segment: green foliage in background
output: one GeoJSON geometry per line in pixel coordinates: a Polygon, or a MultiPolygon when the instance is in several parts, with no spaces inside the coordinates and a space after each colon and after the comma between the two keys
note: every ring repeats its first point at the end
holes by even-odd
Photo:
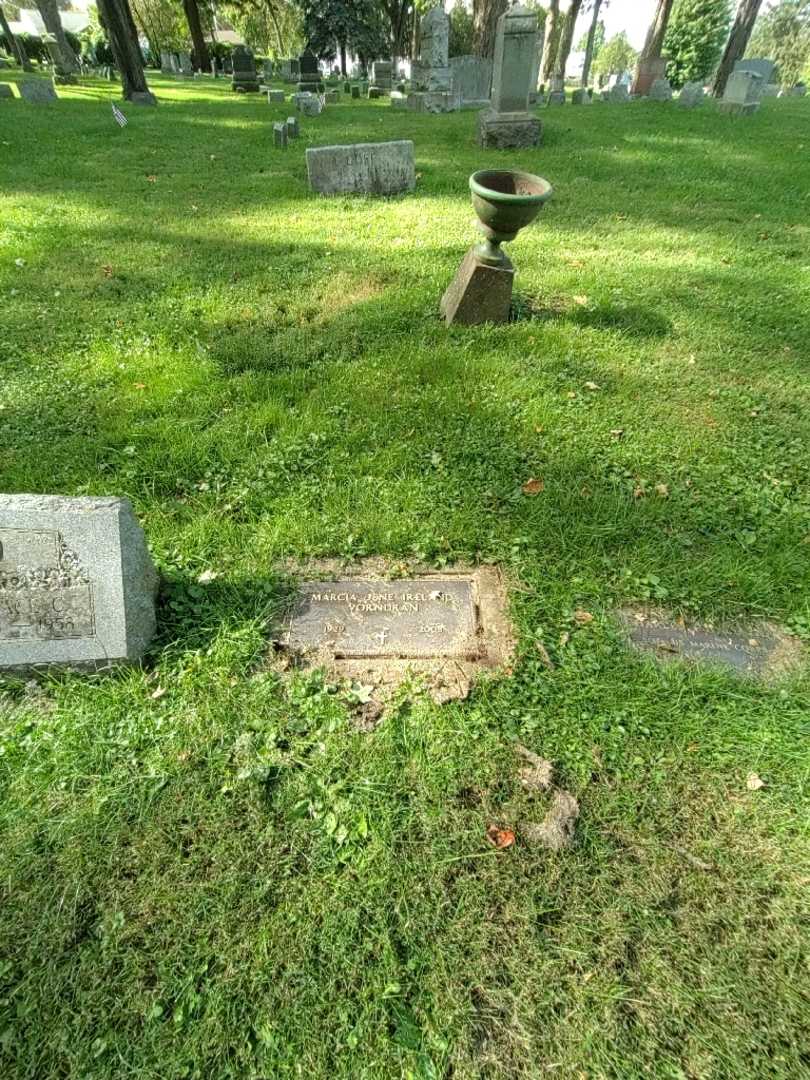
{"type": "Polygon", "coordinates": [[[679,89],[688,81],[704,82],[708,80],[719,60],[731,24],[732,8],[730,0],[676,0],[664,40],[663,53],[668,58],[667,77],[674,88],[679,89]]]}
{"type": "Polygon", "coordinates": [[[804,72],[806,79],[810,73],[807,69],[810,58],[810,2],[806,0],[781,0],[776,6],[762,14],[758,20],[746,55],[767,57],[776,61],[778,70],[777,80],[789,87],[799,80],[804,72]]]}

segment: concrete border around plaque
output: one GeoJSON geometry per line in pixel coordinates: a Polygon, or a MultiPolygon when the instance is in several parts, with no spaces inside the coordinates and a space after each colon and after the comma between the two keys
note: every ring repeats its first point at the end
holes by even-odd
{"type": "Polygon", "coordinates": [[[279,642],[285,654],[304,668],[322,667],[338,677],[372,686],[380,697],[413,676],[425,680],[435,701],[465,698],[476,673],[501,669],[512,655],[515,640],[508,616],[505,584],[498,568],[491,566],[410,572],[393,578],[384,561],[371,559],[347,568],[336,561],[311,564],[296,570],[299,586],[279,633],[279,642]]]}

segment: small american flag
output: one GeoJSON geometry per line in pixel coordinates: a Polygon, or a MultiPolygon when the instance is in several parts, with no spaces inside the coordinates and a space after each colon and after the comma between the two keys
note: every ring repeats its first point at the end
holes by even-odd
{"type": "Polygon", "coordinates": [[[115,122],[122,128],[128,123],[127,119],[118,106],[114,103],[112,103],[112,112],[115,122]]]}

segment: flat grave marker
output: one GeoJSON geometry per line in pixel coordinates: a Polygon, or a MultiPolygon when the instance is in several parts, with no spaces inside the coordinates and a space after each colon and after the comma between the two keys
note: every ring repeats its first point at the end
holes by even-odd
{"type": "Polygon", "coordinates": [[[305,580],[300,583],[292,609],[279,635],[280,645],[306,666],[322,666],[343,677],[376,687],[396,685],[413,674],[425,677],[437,701],[465,696],[477,671],[499,667],[509,658],[514,645],[502,578],[495,567],[439,572],[389,580],[364,567],[361,571],[324,580],[305,580]]]}
{"type": "Polygon", "coordinates": [[[742,628],[719,628],[697,623],[690,625],[672,620],[664,611],[637,608],[628,608],[617,611],[617,618],[632,648],[654,655],[661,663],[678,660],[719,666],[741,676],[767,678],[791,671],[801,664],[803,652],[800,642],[773,625],[761,622],[742,628]]]}

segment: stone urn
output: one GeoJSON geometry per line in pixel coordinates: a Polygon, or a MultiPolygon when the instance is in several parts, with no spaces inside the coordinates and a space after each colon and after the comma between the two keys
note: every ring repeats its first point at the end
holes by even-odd
{"type": "Polygon", "coordinates": [[[551,184],[543,178],[522,171],[502,170],[482,170],[472,174],[468,180],[474,209],[478,218],[478,227],[487,239],[475,248],[478,258],[489,265],[504,265],[509,262],[500,247],[501,243],[515,239],[519,231],[535,219],[553,191],[551,184]]]}
{"type": "Polygon", "coordinates": [[[447,323],[477,324],[487,322],[507,322],[510,315],[514,267],[499,245],[514,239],[520,230],[532,222],[553,193],[552,185],[543,178],[520,170],[490,169],[475,172],[469,179],[472,202],[478,219],[477,226],[486,239],[468,251],[455,277],[442,298],[440,309],[447,323]]]}

